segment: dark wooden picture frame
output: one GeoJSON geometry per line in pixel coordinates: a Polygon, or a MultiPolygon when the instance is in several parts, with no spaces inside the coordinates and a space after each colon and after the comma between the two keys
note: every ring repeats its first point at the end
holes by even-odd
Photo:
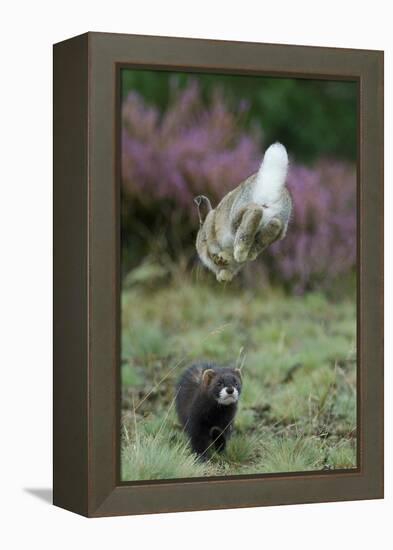
{"type": "Polygon", "coordinates": [[[54,417],[54,505],[91,517],[347,500],[383,498],[383,52],[372,51],[94,33],[88,33],[54,45],[54,417]],[[120,424],[119,341],[120,250],[118,134],[119,68],[124,66],[179,70],[308,78],[357,80],[359,86],[358,189],[358,383],[358,467],[354,470],[339,470],[290,474],[270,474],[221,478],[121,483],[119,471],[119,428],[120,424]]]}

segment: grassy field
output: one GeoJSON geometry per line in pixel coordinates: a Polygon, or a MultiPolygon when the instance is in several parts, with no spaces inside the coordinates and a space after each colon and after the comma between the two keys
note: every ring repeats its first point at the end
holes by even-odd
{"type": "Polygon", "coordinates": [[[271,290],[266,293],[193,283],[185,279],[159,289],[130,288],[122,293],[122,480],[166,479],[173,478],[299,471],[356,467],[356,329],[354,300],[332,304],[321,293],[292,298],[271,290]],[[243,361],[243,390],[233,436],[224,455],[214,455],[207,463],[198,462],[189,450],[188,443],[178,424],[174,405],[175,383],[182,370],[194,360],[210,360],[222,365],[237,362],[242,349],[243,361]]]}

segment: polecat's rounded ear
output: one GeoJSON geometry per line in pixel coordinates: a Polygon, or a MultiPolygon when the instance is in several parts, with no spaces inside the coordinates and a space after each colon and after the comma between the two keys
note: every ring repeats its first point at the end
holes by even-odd
{"type": "Polygon", "coordinates": [[[239,368],[235,368],[234,371],[239,377],[241,380],[242,378],[242,374],[240,369],[239,368]]]}
{"type": "Polygon", "coordinates": [[[203,371],[202,378],[202,384],[207,387],[208,386],[215,375],[215,371],[211,369],[207,369],[203,371]]]}

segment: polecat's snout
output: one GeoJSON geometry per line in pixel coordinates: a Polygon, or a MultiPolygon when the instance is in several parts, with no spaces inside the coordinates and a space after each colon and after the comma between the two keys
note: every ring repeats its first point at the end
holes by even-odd
{"type": "Polygon", "coordinates": [[[237,402],[239,397],[239,393],[237,389],[232,386],[228,386],[223,388],[222,388],[219,393],[217,400],[220,404],[225,405],[229,405],[229,404],[237,402]]]}

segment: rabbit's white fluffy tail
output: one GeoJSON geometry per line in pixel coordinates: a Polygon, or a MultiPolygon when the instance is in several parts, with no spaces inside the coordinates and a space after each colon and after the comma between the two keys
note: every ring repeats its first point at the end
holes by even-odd
{"type": "Polygon", "coordinates": [[[253,201],[261,205],[265,204],[270,205],[279,199],[286,180],[288,165],[288,157],[286,149],[282,144],[277,142],[271,145],[266,151],[255,181],[253,193],[253,201]]]}

